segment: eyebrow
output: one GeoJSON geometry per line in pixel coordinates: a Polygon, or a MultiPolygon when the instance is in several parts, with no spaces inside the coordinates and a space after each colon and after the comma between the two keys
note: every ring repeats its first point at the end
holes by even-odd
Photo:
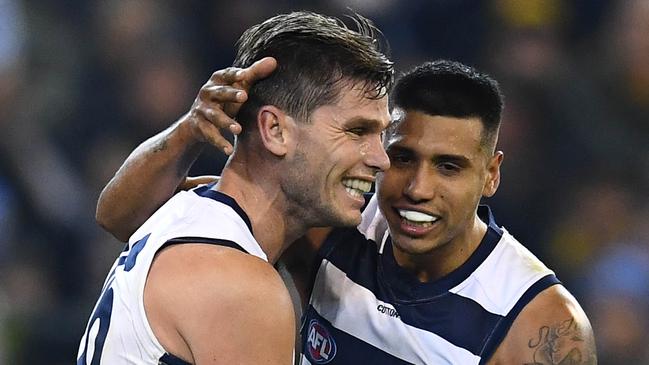
{"type": "Polygon", "coordinates": [[[471,163],[470,159],[462,155],[447,154],[444,154],[440,155],[436,155],[433,157],[433,161],[438,162],[450,162],[463,166],[467,166],[471,163]]]}
{"type": "MultiPolygon", "coordinates": [[[[435,162],[449,162],[457,164],[461,166],[467,166],[471,164],[470,159],[463,155],[449,154],[442,154],[438,155],[434,155],[431,160],[435,162]]],[[[411,148],[406,146],[399,145],[399,142],[387,145],[386,152],[391,153],[408,153],[414,155],[417,153],[411,148]]]]}
{"type": "Polygon", "coordinates": [[[373,131],[382,131],[386,129],[389,125],[389,121],[385,122],[375,119],[369,119],[361,116],[357,116],[350,119],[345,122],[344,126],[348,127],[359,126],[369,127],[373,131]]]}

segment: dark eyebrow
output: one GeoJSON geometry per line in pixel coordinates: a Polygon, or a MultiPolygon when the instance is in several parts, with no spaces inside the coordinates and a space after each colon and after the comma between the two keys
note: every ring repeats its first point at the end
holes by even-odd
{"type": "Polygon", "coordinates": [[[413,153],[412,149],[408,148],[409,147],[402,146],[397,143],[393,143],[395,144],[390,144],[386,146],[386,152],[393,153],[398,153],[396,152],[405,153],[413,153]]]}
{"type": "Polygon", "coordinates": [[[470,159],[462,155],[444,154],[440,155],[437,155],[433,157],[433,161],[436,162],[448,162],[456,164],[460,166],[466,166],[470,165],[470,159]]]}
{"type": "Polygon", "coordinates": [[[355,117],[346,121],[343,125],[348,128],[359,127],[364,127],[369,129],[374,132],[375,131],[382,131],[387,127],[388,123],[383,123],[382,121],[375,119],[369,119],[362,117],[355,117]]]}

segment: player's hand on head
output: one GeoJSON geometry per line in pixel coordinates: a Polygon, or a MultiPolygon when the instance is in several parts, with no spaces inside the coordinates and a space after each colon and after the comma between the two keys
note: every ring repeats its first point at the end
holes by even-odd
{"type": "MultiPolygon", "coordinates": [[[[233,86],[238,89],[243,91],[243,97],[247,98],[247,92],[254,83],[271,75],[277,66],[277,61],[271,57],[265,57],[246,68],[229,68],[231,72],[224,75],[224,82],[233,82],[233,86]]],[[[229,103],[225,104],[225,112],[230,116],[235,116],[238,112],[243,102],[238,102],[234,103],[229,103]]]]}
{"type": "Polygon", "coordinates": [[[227,129],[236,134],[241,133],[241,126],[234,119],[242,104],[247,100],[249,88],[257,81],[269,76],[275,69],[277,65],[276,60],[271,57],[266,57],[245,68],[230,67],[214,72],[208,81],[201,88],[189,112],[182,118],[184,123],[188,124],[195,139],[201,142],[206,142],[211,144],[228,155],[232,153],[233,148],[230,142],[221,134],[220,129],[227,129]]]}

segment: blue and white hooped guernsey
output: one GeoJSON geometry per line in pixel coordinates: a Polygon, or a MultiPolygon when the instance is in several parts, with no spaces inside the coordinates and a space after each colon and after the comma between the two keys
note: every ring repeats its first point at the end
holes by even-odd
{"type": "Polygon", "coordinates": [[[238,249],[267,261],[267,257],[253,236],[251,224],[247,215],[231,197],[211,189],[212,184],[189,191],[178,193],[164,205],[134,233],[125,249],[113,265],[102,289],[100,297],[93,311],[81,341],[76,365],[103,365],[126,364],[151,365],[188,365],[185,361],[167,353],[155,337],[146,317],[143,300],[144,288],[149,269],[157,252],[168,245],[191,242],[222,245],[238,249]]]}
{"type": "Polygon", "coordinates": [[[486,363],[502,341],[520,311],[541,291],[560,282],[548,268],[504,229],[497,226],[487,206],[481,206],[478,212],[481,219],[488,224],[488,230],[478,248],[464,264],[448,275],[434,282],[420,283],[414,276],[397,265],[392,252],[392,245],[373,198],[364,213],[363,223],[357,228],[336,230],[327,239],[321,253],[310,303],[304,314],[301,331],[302,343],[301,364],[442,364],[462,365],[486,363]]]}

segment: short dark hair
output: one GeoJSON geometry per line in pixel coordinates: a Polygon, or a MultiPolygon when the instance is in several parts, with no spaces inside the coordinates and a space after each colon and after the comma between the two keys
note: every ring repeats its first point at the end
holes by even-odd
{"type": "Polygon", "coordinates": [[[460,118],[477,117],[481,120],[484,128],[483,143],[495,142],[500,124],[503,107],[503,97],[498,84],[493,78],[471,67],[458,62],[445,60],[437,60],[420,65],[409,71],[397,80],[391,95],[391,105],[406,110],[414,110],[435,116],[447,116],[460,118]]]}
{"type": "Polygon", "coordinates": [[[381,34],[371,21],[357,14],[349,17],[355,24],[356,30],[350,29],[341,20],[311,12],[302,11],[275,16],[246,30],[237,43],[238,48],[234,67],[247,67],[263,57],[272,56],[278,61],[278,67],[269,77],[254,84],[249,91],[249,99],[241,108],[238,119],[243,123],[245,132],[246,122],[253,121],[260,106],[274,105],[303,122],[308,122],[311,112],[318,107],[336,102],[342,86],[359,84],[367,93],[369,98],[382,98],[392,85],[394,72],[393,63],[379,50],[386,41],[378,38],[381,34]]]}

